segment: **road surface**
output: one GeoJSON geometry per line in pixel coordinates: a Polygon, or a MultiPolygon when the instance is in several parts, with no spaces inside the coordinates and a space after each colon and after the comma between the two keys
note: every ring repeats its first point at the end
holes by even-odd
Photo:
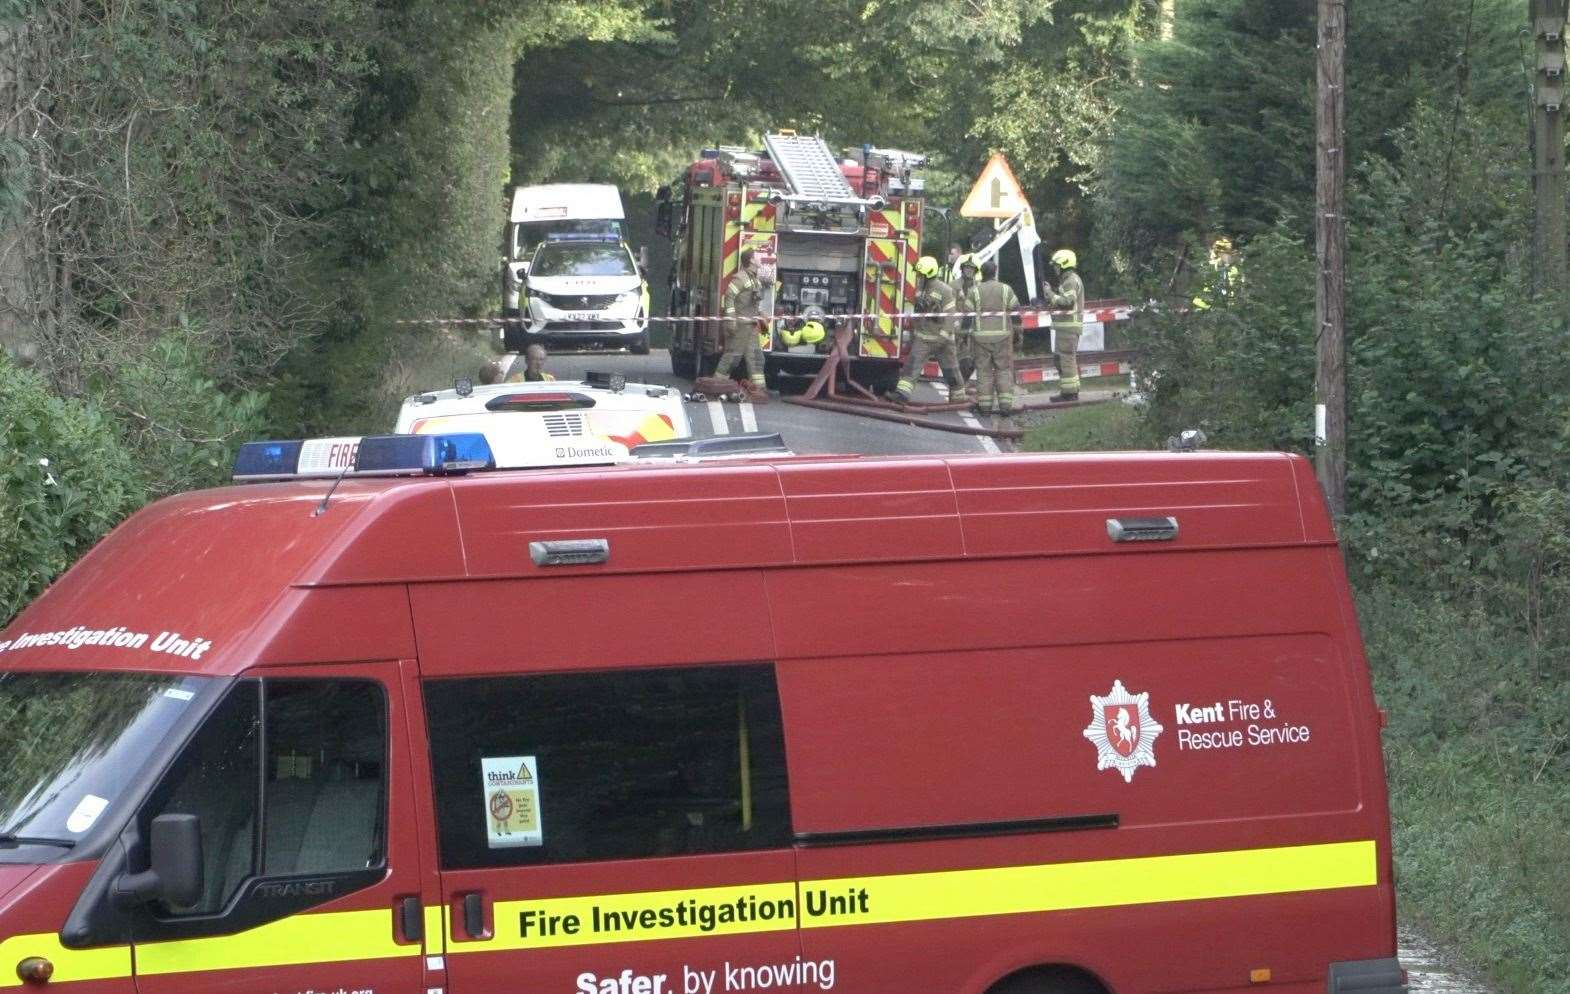
{"type": "MultiPolygon", "coordinates": [[[[779,432],[793,452],[805,454],[880,454],[979,453],[997,450],[981,438],[848,415],[830,413],[783,403],[776,397],[773,403],[758,406],[748,403],[688,403],[688,415],[697,436],[750,432],[779,432]]],[[[561,380],[578,379],[588,370],[620,373],[630,381],[665,384],[684,390],[691,384],[672,375],[668,353],[656,349],[647,356],[616,355],[553,355],[546,368],[561,380]]],[[[918,399],[937,401],[944,399],[932,384],[918,386],[918,399]]],[[[949,413],[940,417],[958,424],[959,416],[949,413]]]]}
{"type": "MultiPolygon", "coordinates": [[[[758,431],[780,433],[793,452],[808,454],[879,454],[978,453],[998,450],[991,440],[784,404],[777,400],[767,405],[710,402],[688,404],[688,413],[696,435],[705,436],[758,431]]],[[[672,375],[668,353],[657,349],[647,356],[613,355],[556,355],[549,362],[548,369],[561,380],[578,379],[588,370],[621,373],[630,381],[664,384],[685,390],[691,384],[672,375]]],[[[1400,959],[1409,972],[1411,994],[1492,994],[1486,988],[1457,974],[1421,935],[1404,925],[1400,932],[1400,959]]],[[[918,399],[943,400],[937,387],[925,383],[918,387],[918,399]]],[[[957,422],[958,415],[942,415],[957,422]]]]}

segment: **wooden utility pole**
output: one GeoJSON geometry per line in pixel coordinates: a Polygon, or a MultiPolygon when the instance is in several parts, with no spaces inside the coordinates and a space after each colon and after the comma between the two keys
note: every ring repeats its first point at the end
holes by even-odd
{"type": "Polygon", "coordinates": [[[1316,294],[1317,363],[1316,384],[1316,471],[1333,516],[1339,518],[1345,513],[1346,461],[1345,318],[1345,166],[1344,139],[1346,0],[1318,0],[1316,175],[1316,243],[1318,267],[1316,294]]]}
{"type": "Polygon", "coordinates": [[[1564,318],[1566,303],[1565,129],[1561,107],[1564,95],[1566,0],[1529,0],[1530,28],[1534,36],[1536,61],[1533,90],[1532,126],[1534,214],[1533,289],[1541,297],[1552,299],[1564,318]]]}

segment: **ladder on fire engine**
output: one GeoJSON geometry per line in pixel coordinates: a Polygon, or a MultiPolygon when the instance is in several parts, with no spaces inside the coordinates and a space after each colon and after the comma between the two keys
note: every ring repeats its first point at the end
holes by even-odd
{"type": "Polygon", "coordinates": [[[836,160],[821,137],[790,134],[766,134],[764,140],[767,151],[796,198],[812,201],[861,204],[868,202],[855,195],[836,160]]]}

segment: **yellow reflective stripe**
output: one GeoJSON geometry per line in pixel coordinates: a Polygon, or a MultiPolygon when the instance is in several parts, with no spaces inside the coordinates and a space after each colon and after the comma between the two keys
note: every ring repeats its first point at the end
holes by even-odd
{"type": "Polygon", "coordinates": [[[448,954],[624,942],[788,930],[798,917],[803,928],[852,926],[1267,895],[1375,885],[1378,879],[1377,846],[1368,841],[1251,850],[803,881],[798,892],[788,883],[497,902],[495,913],[496,936],[490,940],[450,944],[448,954]],[[774,917],[719,918],[743,904],[752,909],[771,904],[774,917]],[[526,935],[519,916],[529,914],[526,935]],[[709,915],[707,929],[697,916],[709,915]]]}
{"type": "Polygon", "coordinates": [[[796,926],[796,886],[791,882],[779,882],[754,885],[496,902],[494,913],[494,938],[483,941],[450,943],[447,952],[452,954],[794,930],[796,926]],[[523,913],[529,912],[528,935],[523,934],[523,913]]]}
{"type": "MultiPolygon", "coordinates": [[[[494,909],[495,937],[487,941],[449,942],[450,912],[445,906],[424,908],[429,951],[452,954],[780,931],[809,928],[880,924],[1293,893],[1370,886],[1378,883],[1378,851],[1373,839],[1349,842],[1234,851],[803,881],[799,889],[792,882],[497,902],[494,909]],[[529,934],[523,934],[522,915],[529,912],[529,934]]],[[[137,945],[137,973],[151,975],[419,956],[422,946],[395,944],[390,909],[298,915],[237,934],[137,945]]],[[[131,977],[130,947],[73,950],[62,947],[55,932],[12,936],[0,942],[0,963],[14,963],[30,956],[45,956],[55,965],[54,983],[131,977]]],[[[0,989],[23,986],[12,971],[0,971],[0,989]]]]}
{"type": "Polygon", "coordinates": [[[439,955],[442,951],[447,936],[446,925],[446,907],[442,905],[426,905],[423,910],[424,932],[424,941],[428,954],[439,955]]]}
{"type": "Polygon", "coordinates": [[[136,944],[137,973],[150,975],[376,959],[421,955],[420,944],[401,945],[395,944],[391,909],[296,915],[233,935],[136,944]]]}
{"type": "Polygon", "coordinates": [[[1346,843],[1027,866],[840,879],[803,883],[803,928],[958,918],[1264,895],[1374,885],[1377,881],[1376,845],[1372,840],[1346,843]],[[823,895],[819,907],[832,897],[845,898],[846,912],[813,914],[812,892],[823,895]]]}
{"type": "Polygon", "coordinates": [[[64,948],[60,943],[57,933],[12,935],[0,943],[0,989],[24,986],[15,971],[16,964],[27,957],[44,957],[54,965],[54,971],[51,983],[98,980],[132,976],[130,947],[124,946],[77,950],[64,948]]]}

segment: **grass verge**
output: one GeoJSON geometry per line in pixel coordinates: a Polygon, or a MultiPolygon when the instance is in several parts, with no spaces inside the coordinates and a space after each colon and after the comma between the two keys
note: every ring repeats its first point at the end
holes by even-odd
{"type": "Polygon", "coordinates": [[[1563,994],[1570,989],[1570,681],[1563,656],[1543,650],[1509,622],[1451,604],[1378,587],[1359,596],[1362,623],[1380,703],[1391,715],[1384,742],[1393,810],[1397,881],[1403,917],[1419,922],[1432,938],[1452,948],[1510,994],[1563,994]]]}
{"type": "Polygon", "coordinates": [[[1023,444],[1027,451],[1097,451],[1148,448],[1142,436],[1138,412],[1130,406],[1119,401],[1110,401],[1041,414],[1044,420],[1037,426],[1028,430],[1023,444]]]}

